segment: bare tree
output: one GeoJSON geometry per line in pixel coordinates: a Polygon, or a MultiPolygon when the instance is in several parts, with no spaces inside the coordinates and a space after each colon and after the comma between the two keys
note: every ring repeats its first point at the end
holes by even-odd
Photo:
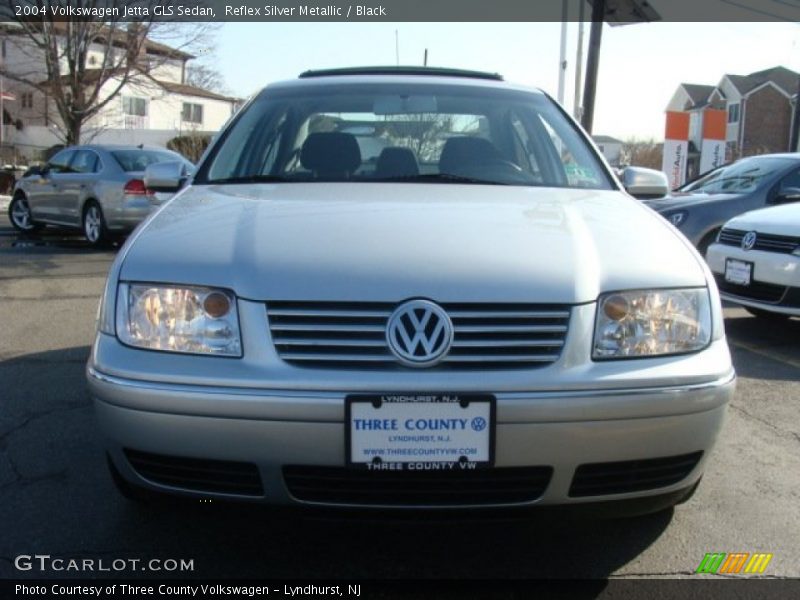
{"type": "Polygon", "coordinates": [[[17,48],[18,54],[29,57],[25,64],[1,65],[0,76],[43,92],[52,103],[59,118],[53,121],[58,133],[67,145],[79,143],[84,125],[103,110],[126,86],[153,79],[152,74],[169,60],[190,58],[192,49],[202,44],[214,27],[206,23],[181,23],[158,20],[154,8],[171,4],[171,0],[140,0],[134,3],[117,0],[53,0],[45,4],[40,0],[18,0],[16,4],[30,8],[26,16],[10,16],[15,20],[1,24],[0,29],[4,40],[17,48]],[[56,17],[54,7],[102,11],[103,20],[56,17]],[[135,22],[124,22],[126,8],[134,4],[140,8],[143,15],[135,22]]]}
{"type": "Polygon", "coordinates": [[[432,113],[416,113],[418,114],[396,115],[388,119],[384,124],[386,137],[391,140],[394,145],[410,148],[416,155],[420,161],[427,162],[436,160],[449,133],[453,130],[455,119],[452,115],[447,115],[432,113]]]}
{"type": "Polygon", "coordinates": [[[186,77],[186,83],[199,88],[222,94],[228,93],[222,74],[216,69],[208,65],[200,64],[188,66],[186,77]]]}
{"type": "Polygon", "coordinates": [[[655,141],[654,139],[645,139],[629,138],[624,141],[621,153],[624,161],[628,165],[644,167],[660,170],[662,167],[663,144],[655,141]]]}

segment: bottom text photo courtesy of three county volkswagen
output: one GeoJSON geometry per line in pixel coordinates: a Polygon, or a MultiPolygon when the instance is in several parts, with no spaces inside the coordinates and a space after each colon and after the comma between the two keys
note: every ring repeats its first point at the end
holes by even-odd
{"type": "Polygon", "coordinates": [[[544,92],[507,83],[494,74],[426,68],[357,68],[306,72],[295,80],[273,84],[251,99],[214,141],[186,186],[180,163],[157,163],[144,174],[149,189],[179,193],[155,212],[128,239],[109,272],[87,374],[114,481],[126,496],[145,500],[165,494],[289,505],[403,508],[526,507],[550,505],[584,505],[634,514],[663,509],[688,499],[699,482],[723,422],[735,383],[715,281],[698,252],[665,220],[632,197],[667,191],[664,176],[644,169],[627,169],[620,184],[582,129],[544,92]]]}

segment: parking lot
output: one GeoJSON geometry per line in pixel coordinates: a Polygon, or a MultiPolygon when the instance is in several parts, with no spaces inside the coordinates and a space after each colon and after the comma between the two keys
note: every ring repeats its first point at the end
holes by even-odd
{"type": "Polygon", "coordinates": [[[800,577],[800,430],[800,320],[766,325],[737,308],[726,308],[726,328],[739,378],[737,392],[725,427],[699,491],[688,504],[660,514],[628,520],[609,520],[589,525],[580,519],[556,519],[535,515],[527,520],[399,517],[277,514],[266,508],[207,504],[149,507],[129,503],[114,490],[95,428],[83,371],[91,344],[98,297],[115,250],[91,251],[76,237],[51,231],[39,238],[18,239],[3,215],[0,224],[0,577],[63,576],[68,573],[21,572],[14,569],[14,557],[23,554],[44,554],[74,558],[193,558],[194,572],[172,576],[290,578],[405,578],[654,577],[691,576],[706,552],[765,552],[775,554],[764,577],[800,577]]]}

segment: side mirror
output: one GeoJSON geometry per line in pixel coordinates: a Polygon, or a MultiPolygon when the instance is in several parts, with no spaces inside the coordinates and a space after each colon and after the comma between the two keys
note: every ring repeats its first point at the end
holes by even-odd
{"type": "Polygon", "coordinates": [[[188,177],[188,173],[185,165],[179,161],[168,161],[149,165],[146,169],[144,175],[144,181],[146,189],[156,192],[174,193],[181,189],[188,177]]]}
{"type": "Polygon", "coordinates": [[[661,198],[667,195],[669,191],[669,186],[667,177],[663,172],[648,168],[631,166],[625,168],[622,172],[622,184],[629,194],[638,199],[650,199],[661,198]]]}
{"type": "Polygon", "coordinates": [[[800,201],[800,188],[792,187],[787,187],[778,191],[776,195],[773,198],[771,203],[777,204],[797,202],[800,201]]]}
{"type": "Polygon", "coordinates": [[[22,177],[38,176],[42,176],[44,169],[44,167],[37,165],[32,165],[23,173],[22,177]]]}

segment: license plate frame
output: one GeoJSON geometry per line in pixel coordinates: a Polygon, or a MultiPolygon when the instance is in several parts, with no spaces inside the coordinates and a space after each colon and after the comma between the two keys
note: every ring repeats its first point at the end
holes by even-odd
{"type": "Polygon", "coordinates": [[[737,259],[726,258],[724,278],[726,282],[742,286],[750,286],[754,278],[754,263],[749,261],[745,261],[737,259]]]}
{"type": "Polygon", "coordinates": [[[474,470],[494,467],[496,434],[496,398],[493,394],[476,393],[391,393],[387,394],[352,394],[345,397],[345,461],[348,468],[380,472],[387,471],[440,470],[474,470]],[[434,436],[432,440],[424,441],[397,442],[396,448],[415,448],[421,445],[427,448],[444,448],[443,454],[421,456],[416,459],[411,455],[392,455],[395,460],[382,459],[358,460],[357,453],[364,450],[369,436],[363,431],[355,432],[354,418],[382,415],[378,420],[390,420],[404,413],[403,419],[467,419],[466,428],[455,431],[446,429],[448,441],[438,440],[439,430],[421,431],[413,433],[403,428],[383,430],[372,438],[379,443],[374,449],[388,450],[390,446],[389,436],[434,436]],[[468,439],[462,435],[471,428],[472,444],[462,445],[454,450],[476,449],[475,459],[453,453],[453,445],[459,444],[449,435],[451,431],[463,440],[468,439]],[[485,420],[485,428],[479,429],[481,421],[472,421],[477,418],[485,420]]]}

